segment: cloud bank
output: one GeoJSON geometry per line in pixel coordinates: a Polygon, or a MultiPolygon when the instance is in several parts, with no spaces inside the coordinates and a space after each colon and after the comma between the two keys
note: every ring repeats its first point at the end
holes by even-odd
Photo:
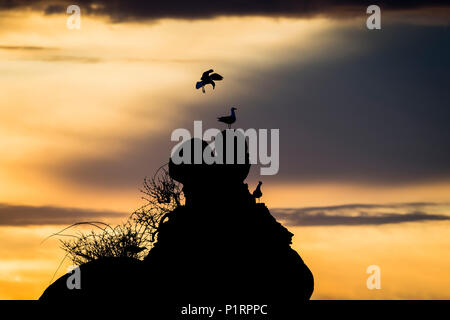
{"type": "Polygon", "coordinates": [[[348,226],[373,225],[396,224],[410,222],[437,221],[441,221],[450,220],[450,216],[439,214],[428,213],[422,210],[428,207],[434,207],[438,205],[434,203],[406,203],[404,204],[385,204],[381,205],[367,204],[353,204],[334,206],[312,207],[285,209],[272,209],[271,211],[274,216],[288,226],[348,226]]]}
{"type": "Polygon", "coordinates": [[[18,205],[0,204],[0,226],[19,226],[42,225],[64,225],[84,221],[89,221],[101,219],[122,218],[127,216],[126,214],[112,211],[101,211],[90,209],[85,209],[50,206],[36,206],[18,205]]]}
{"type": "MultiPolygon", "coordinates": [[[[305,0],[301,1],[295,0],[274,0],[222,1],[198,0],[194,4],[185,0],[167,1],[113,0],[80,0],[75,3],[80,6],[85,13],[92,14],[106,15],[117,21],[167,18],[194,19],[212,18],[219,16],[262,16],[285,17],[308,17],[320,15],[338,17],[359,14],[365,14],[365,8],[373,3],[369,1],[358,1],[346,0],[342,1],[326,0],[319,1],[305,0]]],[[[72,2],[63,0],[49,2],[42,1],[10,0],[0,2],[0,8],[5,9],[28,8],[42,11],[47,14],[63,13],[72,2]]],[[[434,0],[422,1],[404,1],[400,0],[394,1],[382,0],[375,3],[385,10],[403,10],[441,7],[449,7],[449,1],[438,1],[434,0]]]]}
{"type": "MultiPolygon", "coordinates": [[[[450,216],[433,213],[433,209],[441,205],[437,203],[404,203],[400,204],[351,204],[334,206],[311,207],[282,209],[278,208],[271,209],[271,213],[286,226],[347,226],[396,224],[408,222],[437,221],[450,220],[450,216]]],[[[83,221],[98,221],[104,219],[125,218],[129,214],[112,211],[102,211],[89,209],[48,206],[35,206],[0,204],[0,226],[60,225],[66,225],[83,221]]]]}

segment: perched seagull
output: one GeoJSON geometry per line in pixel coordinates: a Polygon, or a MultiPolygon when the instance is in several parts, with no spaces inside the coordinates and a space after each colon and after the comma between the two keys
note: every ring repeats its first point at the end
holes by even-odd
{"type": "Polygon", "coordinates": [[[205,87],[207,84],[211,84],[213,87],[214,90],[215,88],[215,84],[214,80],[217,81],[223,80],[223,77],[220,75],[216,73],[214,73],[210,75],[211,72],[215,72],[213,71],[215,70],[211,69],[207,71],[206,71],[202,74],[201,81],[198,81],[196,85],[196,89],[202,88],[202,92],[205,93],[205,87]]]}
{"type": "Polygon", "coordinates": [[[234,111],[237,110],[235,107],[232,107],[231,110],[231,115],[229,116],[218,117],[218,121],[221,122],[225,123],[227,124],[229,129],[231,128],[231,124],[233,124],[236,120],[236,116],[234,111]]]}
{"type": "Polygon", "coordinates": [[[258,199],[262,197],[261,187],[262,183],[263,182],[259,181],[258,185],[254,191],[253,192],[253,197],[256,199],[258,199]]]}

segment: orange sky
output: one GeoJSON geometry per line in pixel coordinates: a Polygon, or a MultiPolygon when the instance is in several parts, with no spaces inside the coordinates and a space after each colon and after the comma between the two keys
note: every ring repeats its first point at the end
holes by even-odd
{"type": "MultiPolygon", "coordinates": [[[[332,31],[338,26],[358,24],[361,20],[304,19],[230,18],[190,21],[169,19],[146,24],[130,23],[112,24],[103,18],[83,17],[81,30],[67,30],[64,15],[45,16],[27,11],[0,12],[0,86],[4,93],[0,99],[0,203],[31,205],[50,205],[131,212],[142,203],[138,191],[143,177],[152,173],[161,163],[150,163],[134,186],[126,186],[122,189],[75,184],[58,174],[58,168],[64,168],[67,163],[80,159],[120,155],[130,140],[167,131],[167,140],[172,129],[171,121],[192,111],[180,102],[188,101],[194,107],[200,100],[215,103],[211,96],[193,95],[191,87],[183,86],[197,78],[204,65],[222,64],[221,73],[238,78],[243,76],[242,66],[260,68],[279,66],[293,58],[291,48],[301,48],[302,56],[294,58],[304,65],[327,54],[326,46],[340,38],[332,31]]],[[[317,281],[314,299],[397,299],[450,298],[450,256],[446,255],[450,248],[448,233],[449,221],[372,226],[292,227],[295,237],[293,245],[313,271],[317,281]],[[365,269],[372,264],[380,265],[382,275],[382,291],[369,291],[365,286],[365,269]]],[[[269,183],[264,185],[264,201],[271,207],[295,207],[332,205],[349,203],[434,202],[450,202],[450,182],[440,181],[386,186],[350,183],[269,183]]],[[[50,280],[64,254],[55,239],[41,245],[42,239],[64,226],[0,227],[0,299],[37,299],[50,280]]],[[[214,98],[219,100],[230,92],[244,94],[244,90],[236,84],[224,81],[214,98]]],[[[340,54],[360,51],[357,45],[348,45],[340,54]]]]}

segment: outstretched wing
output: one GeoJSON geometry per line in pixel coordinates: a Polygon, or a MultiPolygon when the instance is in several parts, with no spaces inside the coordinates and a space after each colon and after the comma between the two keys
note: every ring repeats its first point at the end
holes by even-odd
{"type": "Polygon", "coordinates": [[[220,75],[216,73],[214,73],[210,75],[211,79],[214,80],[219,81],[223,79],[224,78],[220,75]]]}

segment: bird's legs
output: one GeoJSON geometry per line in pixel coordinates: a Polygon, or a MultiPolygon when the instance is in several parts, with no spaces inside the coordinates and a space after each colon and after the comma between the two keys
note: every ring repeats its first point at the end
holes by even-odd
{"type": "Polygon", "coordinates": [[[202,92],[205,93],[206,91],[205,92],[205,88],[206,87],[202,86],[202,92]]]}

